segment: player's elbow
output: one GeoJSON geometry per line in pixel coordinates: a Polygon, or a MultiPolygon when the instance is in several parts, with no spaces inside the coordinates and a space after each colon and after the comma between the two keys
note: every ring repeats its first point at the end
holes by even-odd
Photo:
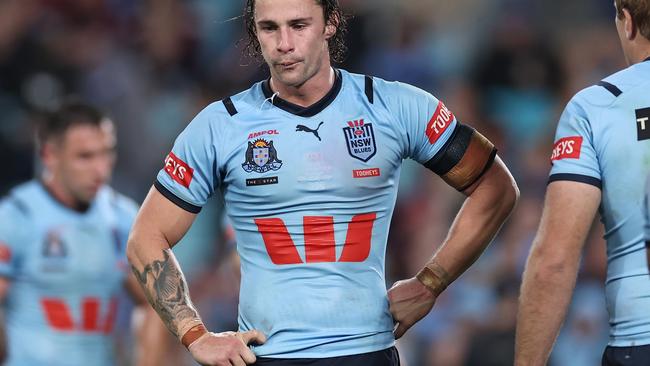
{"type": "Polygon", "coordinates": [[[536,282],[564,282],[577,274],[579,262],[579,256],[575,257],[561,250],[555,250],[546,246],[537,244],[533,246],[527,262],[525,272],[536,282]]]}
{"type": "Polygon", "coordinates": [[[138,241],[132,231],[129,236],[127,243],[126,252],[127,260],[133,267],[134,263],[139,262],[138,257],[138,241]]]}
{"type": "Polygon", "coordinates": [[[503,216],[507,216],[510,215],[516,206],[520,196],[520,191],[515,180],[506,167],[503,165],[497,168],[497,174],[495,174],[494,184],[490,184],[494,191],[493,192],[493,196],[495,199],[495,205],[503,216]]]}
{"type": "Polygon", "coordinates": [[[520,195],[520,191],[516,182],[512,176],[510,176],[505,186],[504,193],[504,197],[503,199],[505,208],[509,213],[513,211],[519,199],[520,195]]]}
{"type": "Polygon", "coordinates": [[[144,236],[141,229],[138,226],[137,221],[132,228],[129,235],[127,242],[126,252],[127,260],[131,266],[137,267],[142,263],[141,254],[143,250],[142,247],[145,241],[144,236]]]}

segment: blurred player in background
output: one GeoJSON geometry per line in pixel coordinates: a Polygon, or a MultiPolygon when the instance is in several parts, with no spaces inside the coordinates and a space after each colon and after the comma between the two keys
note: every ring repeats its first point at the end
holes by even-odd
{"type": "Polygon", "coordinates": [[[137,218],[128,245],[129,260],[148,297],[166,325],[202,365],[222,365],[399,365],[399,358],[393,342],[430,311],[438,295],[477,259],[514,207],[518,194],[515,182],[490,141],[468,126],[462,125],[442,103],[428,93],[408,85],[350,73],[331,67],[331,59],[341,60],[345,19],[336,0],[249,0],[245,13],[252,49],[266,61],[272,76],[243,92],[204,108],[178,138],[137,218]],[[190,299],[186,282],[170,248],[183,236],[208,198],[219,188],[236,234],[241,263],[241,287],[239,307],[239,332],[208,333],[190,299]],[[417,276],[395,284],[387,294],[384,273],[386,239],[395,201],[401,163],[404,158],[414,158],[468,197],[440,249],[417,276]]]}
{"type": "Polygon", "coordinates": [[[650,282],[644,249],[642,205],[645,179],[650,171],[650,26],[650,0],[616,0],[614,4],[616,12],[615,22],[626,60],[631,66],[580,92],[570,101],[560,119],[551,158],[552,166],[544,210],[538,232],[526,266],[521,292],[516,341],[516,365],[545,365],[566,313],[575,284],[582,248],[596,213],[600,209],[607,242],[608,269],[606,287],[606,297],[610,320],[610,339],[602,360],[602,365],[648,365],[650,357],[650,282]]]}
{"type": "MultiPolygon", "coordinates": [[[[68,102],[41,123],[38,129],[38,146],[44,169],[40,177],[16,187],[0,203],[0,297],[3,301],[7,344],[1,351],[8,366],[69,365],[114,365],[116,361],[111,336],[116,318],[120,291],[124,285],[138,306],[147,314],[153,314],[133,276],[129,274],[125,253],[127,236],[137,210],[137,204],[106,186],[114,165],[116,140],[113,123],[93,107],[79,102],[68,102]]],[[[161,322],[146,314],[144,327],[161,322]]]]}

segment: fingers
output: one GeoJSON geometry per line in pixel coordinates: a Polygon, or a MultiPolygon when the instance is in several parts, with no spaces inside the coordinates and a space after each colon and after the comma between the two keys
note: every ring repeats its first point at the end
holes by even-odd
{"type": "Polygon", "coordinates": [[[396,340],[402,337],[405,333],[411,326],[411,325],[405,323],[399,322],[396,327],[394,331],[394,335],[396,340]]]}
{"type": "Polygon", "coordinates": [[[249,363],[247,363],[239,357],[234,358],[236,359],[231,359],[230,362],[233,366],[245,366],[249,363]]]}
{"type": "Polygon", "coordinates": [[[243,350],[242,351],[240,355],[241,357],[245,362],[248,365],[252,364],[256,362],[256,357],[254,353],[248,348],[247,348],[243,350]]]}
{"type": "Polygon", "coordinates": [[[266,336],[262,333],[256,330],[252,330],[240,333],[239,333],[243,342],[247,345],[251,343],[254,343],[260,345],[265,343],[266,341],[266,336]]]}
{"type": "MultiPolygon", "coordinates": [[[[252,343],[260,345],[266,343],[266,336],[262,333],[256,330],[251,330],[244,332],[238,333],[238,335],[245,345],[251,344],[252,343]]],[[[248,347],[244,347],[240,354],[241,358],[248,364],[253,364],[256,360],[254,353],[248,347]]]]}

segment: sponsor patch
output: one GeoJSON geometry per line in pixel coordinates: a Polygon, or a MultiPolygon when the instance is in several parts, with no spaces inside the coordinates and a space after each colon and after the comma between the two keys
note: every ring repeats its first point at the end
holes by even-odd
{"type": "Polygon", "coordinates": [[[437,141],[451,124],[454,119],[453,113],[440,101],[433,115],[427,125],[426,134],[431,144],[435,144],[437,141]]]}
{"type": "Polygon", "coordinates": [[[559,139],[555,144],[553,150],[551,158],[551,162],[553,161],[565,159],[569,158],[572,159],[580,159],[581,147],[583,141],[583,137],[579,136],[572,136],[559,139]]]}
{"type": "Polygon", "coordinates": [[[248,136],[248,140],[249,140],[260,137],[266,135],[279,135],[279,132],[275,129],[271,130],[268,130],[251,133],[248,136]]]}
{"type": "Polygon", "coordinates": [[[11,249],[6,243],[2,242],[0,242],[0,262],[3,263],[10,263],[12,257],[12,253],[11,249]]]}
{"type": "Polygon", "coordinates": [[[193,178],[193,169],[189,165],[179,158],[171,151],[165,159],[165,165],[164,169],[173,180],[187,188],[189,188],[191,182],[193,178]]]}
{"type": "Polygon", "coordinates": [[[358,119],[360,120],[348,121],[348,127],[343,128],[344,134],[346,139],[346,143],[349,154],[354,158],[365,162],[369,161],[376,153],[376,145],[373,127],[371,123],[365,123],[363,119],[358,119]]]}
{"type": "Polygon", "coordinates": [[[246,186],[258,186],[265,185],[278,184],[278,179],[277,175],[272,177],[258,178],[250,179],[246,179],[246,186]]]}
{"type": "Polygon", "coordinates": [[[365,169],[353,170],[353,178],[363,178],[376,177],[380,176],[380,169],[378,168],[371,168],[369,169],[365,169]]]}
{"type": "Polygon", "coordinates": [[[637,140],[640,141],[650,139],[650,108],[645,108],[636,110],[637,136],[637,140]]]}
{"type": "Polygon", "coordinates": [[[248,146],[246,152],[245,161],[242,165],[242,168],[247,172],[265,173],[269,171],[276,171],[280,169],[282,165],[282,160],[278,160],[277,151],[274,146],[273,141],[269,141],[262,139],[258,139],[253,142],[248,141],[248,146]]]}

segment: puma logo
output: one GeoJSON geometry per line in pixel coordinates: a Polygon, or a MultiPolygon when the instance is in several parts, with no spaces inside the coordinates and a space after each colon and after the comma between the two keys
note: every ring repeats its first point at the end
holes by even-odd
{"type": "Polygon", "coordinates": [[[303,125],[300,125],[300,124],[296,126],[296,131],[306,132],[310,132],[314,134],[316,138],[318,138],[319,141],[322,141],[318,133],[318,130],[320,127],[324,122],[321,121],[318,125],[318,126],[315,130],[303,125]]]}

